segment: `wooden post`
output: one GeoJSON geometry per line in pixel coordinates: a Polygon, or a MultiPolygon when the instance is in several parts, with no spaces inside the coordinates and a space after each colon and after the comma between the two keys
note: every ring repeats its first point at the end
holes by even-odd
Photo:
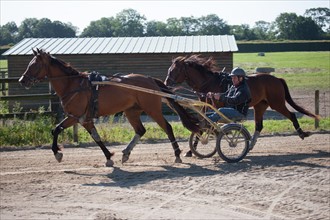
{"type": "MultiPolygon", "coordinates": [[[[318,115],[319,115],[319,90],[316,90],[315,93],[315,114],[318,115]]],[[[315,128],[316,130],[319,126],[319,122],[316,118],[315,120],[315,128]]]]}
{"type": "MultiPolygon", "coordinates": [[[[5,96],[6,94],[6,83],[4,82],[1,83],[2,96],[5,96]]],[[[5,77],[5,73],[3,70],[2,74],[1,78],[2,77],[3,80],[5,77]]]]}
{"type": "Polygon", "coordinates": [[[78,124],[74,124],[73,127],[73,136],[74,142],[78,143],[78,124]]]}

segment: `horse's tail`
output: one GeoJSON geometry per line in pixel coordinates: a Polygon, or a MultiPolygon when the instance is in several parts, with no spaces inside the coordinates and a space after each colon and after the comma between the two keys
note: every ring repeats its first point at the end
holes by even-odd
{"type": "Polygon", "coordinates": [[[279,79],[284,87],[285,93],[285,100],[296,110],[301,113],[316,119],[319,120],[321,117],[318,115],[316,115],[305,109],[294,102],[290,94],[289,89],[287,85],[285,80],[280,78],[279,79]]]}
{"type": "MultiPolygon", "coordinates": [[[[178,114],[181,120],[184,127],[185,127],[192,132],[198,132],[199,130],[199,126],[197,125],[198,121],[198,119],[197,119],[190,114],[178,103],[171,98],[166,98],[170,107],[178,114]]],[[[154,80],[159,87],[160,87],[161,91],[170,94],[174,94],[170,90],[161,80],[157,79],[154,78],[154,80]]]]}

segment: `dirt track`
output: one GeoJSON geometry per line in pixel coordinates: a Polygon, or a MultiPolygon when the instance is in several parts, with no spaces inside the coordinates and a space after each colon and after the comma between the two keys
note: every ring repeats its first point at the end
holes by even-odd
{"type": "MultiPolygon", "coordinates": [[[[0,219],[108,219],[268,219],[330,219],[330,157],[330,134],[315,134],[302,142],[297,136],[261,137],[255,148],[242,162],[235,164],[228,164],[215,157],[207,159],[183,158],[184,164],[173,164],[174,156],[169,143],[153,144],[140,144],[136,146],[128,163],[122,166],[120,152],[125,146],[119,146],[112,148],[115,153],[115,168],[104,167],[103,153],[97,147],[77,148],[68,148],[64,150],[64,161],[60,164],[56,162],[50,149],[0,152],[1,183],[0,219]]],[[[186,151],[188,149],[187,142],[181,142],[179,146],[186,151]]]]}

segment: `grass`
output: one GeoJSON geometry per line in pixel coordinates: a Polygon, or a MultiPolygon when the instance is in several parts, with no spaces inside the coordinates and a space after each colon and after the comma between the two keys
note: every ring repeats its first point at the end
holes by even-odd
{"type": "Polygon", "coordinates": [[[0,69],[7,69],[7,60],[0,60],[0,69]]]}
{"type": "Polygon", "coordinates": [[[255,72],[255,67],[271,67],[275,68],[275,73],[271,73],[274,75],[285,79],[290,89],[308,89],[312,90],[321,89],[329,89],[330,83],[330,52],[278,52],[274,53],[265,53],[265,56],[258,56],[257,53],[238,53],[234,54],[234,66],[239,66],[244,69],[250,74],[255,72]]]}
{"type": "MultiPolygon", "coordinates": [[[[17,146],[37,146],[50,145],[52,140],[51,130],[55,127],[54,122],[50,117],[41,116],[32,121],[21,120],[15,119],[7,123],[6,126],[0,126],[0,147],[17,146]]],[[[110,119],[110,122],[95,125],[103,141],[107,143],[116,143],[127,144],[134,135],[134,131],[130,125],[126,122],[113,123],[110,119]]],[[[292,123],[288,120],[265,120],[262,135],[268,134],[289,133],[295,133],[292,123]]],[[[141,140],[143,142],[150,142],[163,140],[168,141],[167,135],[159,126],[154,123],[144,123],[147,131],[141,140]]],[[[330,118],[325,118],[320,121],[320,127],[317,129],[314,128],[314,120],[309,118],[300,118],[299,122],[302,128],[309,131],[319,131],[330,130],[330,118]]],[[[179,140],[189,140],[190,132],[182,126],[181,122],[172,122],[173,131],[178,141],[179,140]]],[[[59,143],[63,143],[65,144],[72,143],[73,137],[73,129],[69,128],[64,130],[59,136],[59,143]]],[[[93,140],[88,133],[83,127],[79,126],[78,133],[78,138],[80,143],[94,143],[93,140]]],[[[244,124],[252,135],[254,131],[254,122],[250,121],[244,122],[244,124]]]]}

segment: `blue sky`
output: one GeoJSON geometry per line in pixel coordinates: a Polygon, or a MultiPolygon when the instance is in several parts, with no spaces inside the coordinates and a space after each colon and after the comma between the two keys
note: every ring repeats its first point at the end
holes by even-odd
{"type": "Polygon", "coordinates": [[[321,7],[330,7],[330,0],[271,0],[265,1],[257,0],[253,1],[249,0],[224,0],[202,1],[192,0],[188,1],[172,0],[163,1],[159,0],[149,0],[145,1],[133,0],[127,1],[97,0],[93,1],[63,0],[4,0],[0,0],[0,25],[3,25],[10,21],[14,21],[19,26],[22,21],[27,18],[36,18],[38,19],[46,17],[53,21],[56,20],[66,23],[70,22],[74,26],[78,27],[80,32],[93,21],[98,20],[103,17],[108,17],[115,16],[124,9],[132,8],[146,17],[147,21],[155,20],[160,21],[165,21],[169,18],[176,17],[176,18],[193,16],[198,17],[204,16],[210,14],[215,14],[230,25],[239,24],[248,24],[252,27],[255,22],[261,20],[271,22],[275,20],[278,15],[285,12],[292,12],[302,16],[306,9],[321,7]]]}

